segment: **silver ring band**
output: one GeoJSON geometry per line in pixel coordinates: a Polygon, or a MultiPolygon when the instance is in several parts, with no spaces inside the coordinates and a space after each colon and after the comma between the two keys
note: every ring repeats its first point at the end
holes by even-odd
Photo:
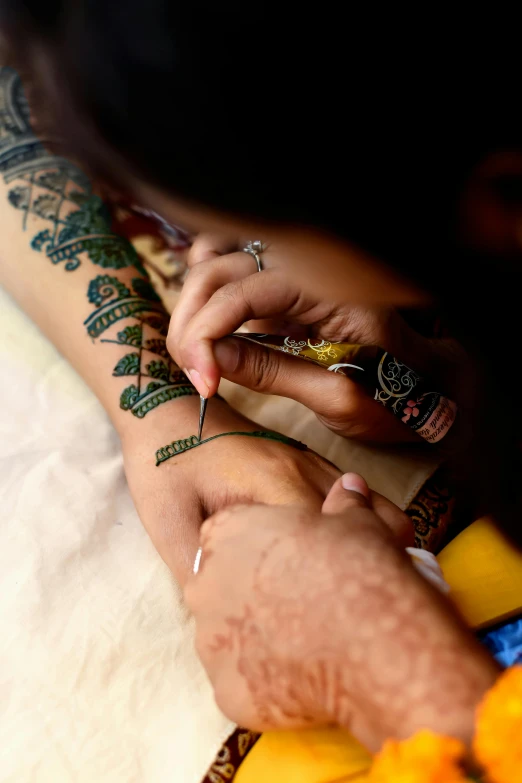
{"type": "Polygon", "coordinates": [[[202,554],[202,547],[199,547],[197,551],[193,567],[193,573],[194,575],[198,573],[200,567],[202,554]]]}
{"type": "Polygon", "coordinates": [[[253,257],[256,263],[258,272],[261,272],[263,268],[260,255],[265,249],[263,243],[258,240],[253,241],[249,241],[245,247],[244,247],[242,252],[247,253],[253,257]]]}

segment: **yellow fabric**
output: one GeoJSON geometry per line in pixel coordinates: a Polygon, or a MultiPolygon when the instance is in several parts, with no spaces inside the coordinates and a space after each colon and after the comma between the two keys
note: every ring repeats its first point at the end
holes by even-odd
{"type": "MultiPolygon", "coordinates": [[[[489,625],[522,611],[522,555],[509,545],[488,519],[482,519],[477,521],[446,546],[438,558],[451,591],[450,595],[470,625],[475,628],[489,625]]],[[[311,731],[269,732],[263,734],[239,768],[233,783],[324,783],[363,783],[372,758],[348,733],[337,728],[311,731]]]]}
{"type": "Polygon", "coordinates": [[[364,781],[371,759],[367,751],[347,732],[340,729],[323,729],[280,732],[265,732],[240,766],[233,783],[342,783],[346,780],[356,783],[364,781]]]}
{"type": "Polygon", "coordinates": [[[445,547],[438,557],[445,578],[451,587],[451,597],[471,627],[478,628],[489,626],[522,612],[522,554],[509,545],[490,520],[484,518],[475,522],[445,547]]]}

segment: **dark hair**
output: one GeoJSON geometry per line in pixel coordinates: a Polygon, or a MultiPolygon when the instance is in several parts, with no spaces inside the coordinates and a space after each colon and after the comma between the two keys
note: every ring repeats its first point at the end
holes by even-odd
{"type": "Polygon", "coordinates": [[[380,34],[374,17],[366,25],[329,5],[289,6],[269,2],[201,3],[194,0],[0,0],[4,23],[15,42],[23,32],[24,51],[53,76],[46,88],[57,116],[77,149],[102,172],[120,163],[153,185],[220,209],[273,221],[311,225],[355,242],[434,294],[454,334],[473,355],[481,369],[468,399],[463,402],[473,424],[467,444],[470,465],[488,509],[494,509],[514,535],[519,528],[518,484],[521,429],[518,399],[511,377],[520,333],[516,292],[510,282],[512,258],[502,259],[460,247],[457,227],[460,197],[471,173],[491,152],[521,146],[517,70],[497,56],[494,67],[475,31],[453,41],[435,29],[434,19],[410,19],[408,25],[381,18],[380,34]]]}

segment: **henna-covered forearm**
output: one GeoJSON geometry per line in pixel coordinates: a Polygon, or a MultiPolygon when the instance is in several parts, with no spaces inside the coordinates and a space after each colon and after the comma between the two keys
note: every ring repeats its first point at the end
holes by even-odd
{"type": "Polygon", "coordinates": [[[127,240],[112,230],[110,212],[92,189],[89,179],[73,162],[49,152],[32,131],[29,109],[19,77],[12,68],[0,68],[0,251],[2,256],[0,281],[88,382],[107,409],[118,429],[126,427],[129,413],[137,420],[171,400],[196,394],[194,388],[168,354],[166,344],[169,316],[151,285],[135,249],[127,240]]]}

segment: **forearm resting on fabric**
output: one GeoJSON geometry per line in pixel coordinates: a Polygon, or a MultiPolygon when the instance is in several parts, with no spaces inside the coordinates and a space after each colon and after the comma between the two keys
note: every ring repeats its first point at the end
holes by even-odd
{"type": "Polygon", "coordinates": [[[214,439],[215,434],[257,432],[261,429],[218,398],[211,399],[205,423],[205,444],[156,468],[156,452],[167,443],[193,437],[197,431],[199,399],[195,389],[165,348],[169,316],[155,292],[132,245],[112,229],[110,213],[83,172],[74,163],[48,151],[32,132],[28,107],[18,74],[11,68],[0,68],[0,282],[88,383],[109,414],[120,436],[126,477],[137,510],[158,551],[181,583],[189,575],[198,545],[199,527],[209,513],[236,502],[301,503],[319,508],[339,471],[312,452],[299,450],[273,439],[234,437],[214,439]]]}
{"type": "Polygon", "coordinates": [[[32,133],[26,101],[17,73],[9,68],[1,68],[0,78],[0,282],[87,382],[105,407],[119,432],[139,431],[140,422],[152,411],[173,399],[178,399],[177,416],[189,411],[194,418],[194,405],[181,399],[195,394],[194,388],[169,356],[165,346],[169,317],[149,282],[138,256],[128,241],[112,231],[109,211],[93,191],[88,178],[71,162],[47,151],[32,133]]]}

